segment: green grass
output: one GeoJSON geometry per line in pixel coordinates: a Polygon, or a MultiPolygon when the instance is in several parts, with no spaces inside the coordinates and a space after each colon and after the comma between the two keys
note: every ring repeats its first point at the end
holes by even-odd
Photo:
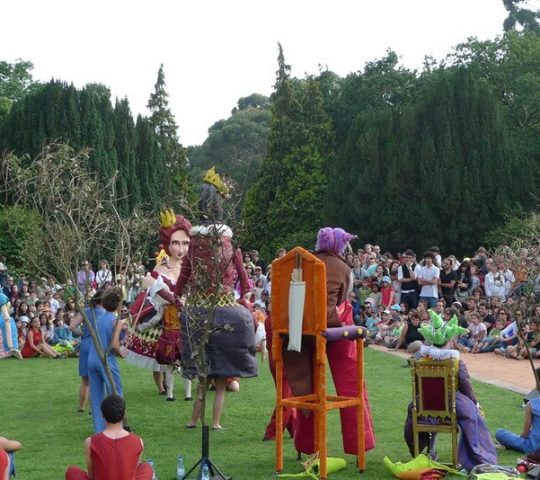
{"type": "MultiPolygon", "coordinates": [[[[92,433],[91,416],[76,412],[79,381],[77,374],[77,360],[30,359],[22,361],[0,360],[0,435],[20,440],[25,448],[17,455],[18,478],[22,480],[61,479],[68,464],[84,465],[82,441],[92,433]]],[[[274,471],[275,447],[273,442],[262,442],[263,433],[274,404],[274,388],[267,364],[261,364],[259,378],[242,380],[240,394],[228,393],[222,423],[228,429],[222,432],[211,432],[210,457],[221,470],[235,479],[271,479],[274,471]]],[[[174,479],[177,452],[182,452],[189,468],[200,456],[200,428],[191,431],[182,427],[190,417],[191,403],[182,401],[167,402],[156,393],[151,373],[120,361],[130,423],[145,442],[144,459],[154,458],[160,480],[174,479]]],[[[367,479],[391,478],[381,462],[387,455],[394,461],[406,461],[410,458],[402,434],[407,404],[410,400],[410,370],[402,367],[402,359],[367,349],[365,358],[367,379],[377,441],[376,448],[367,454],[367,469],[363,477],[367,479]]],[[[523,412],[520,395],[478,382],[473,383],[485,411],[491,431],[501,426],[519,432],[522,427],[523,412]]],[[[347,457],[348,469],[331,476],[335,480],[351,478],[355,473],[353,456],[342,454],[338,412],[331,412],[329,416],[329,455],[347,457]]],[[[284,449],[285,473],[301,472],[292,442],[287,436],[284,449]]],[[[443,460],[450,460],[450,445],[445,435],[441,435],[437,448],[443,460]]],[[[505,451],[498,456],[501,464],[513,464],[519,454],[505,451]]],[[[175,388],[180,397],[181,387],[179,379],[175,388]]]]}

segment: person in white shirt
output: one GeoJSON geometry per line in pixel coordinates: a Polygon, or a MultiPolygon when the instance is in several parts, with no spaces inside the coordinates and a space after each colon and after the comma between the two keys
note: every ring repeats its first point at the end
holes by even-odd
{"type": "Polygon", "coordinates": [[[100,269],[96,272],[95,279],[98,288],[103,288],[105,283],[112,282],[112,273],[109,269],[108,262],[105,260],[100,260],[100,269]]]}
{"type": "Polygon", "coordinates": [[[489,272],[485,277],[484,286],[486,297],[490,299],[496,296],[504,302],[511,289],[512,285],[515,280],[514,274],[510,270],[506,269],[504,263],[499,263],[496,267],[493,263],[489,267],[489,272]]]}
{"type": "Polygon", "coordinates": [[[420,300],[425,300],[428,304],[428,308],[435,308],[438,298],[438,287],[440,271],[439,268],[434,265],[434,260],[435,256],[433,252],[429,251],[424,253],[424,266],[417,267],[416,276],[419,286],[421,286],[421,291],[419,297],[420,300]]]}

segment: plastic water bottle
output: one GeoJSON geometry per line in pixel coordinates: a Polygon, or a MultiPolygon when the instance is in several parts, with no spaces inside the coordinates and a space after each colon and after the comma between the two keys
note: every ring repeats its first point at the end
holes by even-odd
{"type": "Polygon", "coordinates": [[[210,480],[210,474],[209,469],[206,463],[203,466],[201,476],[201,480],[210,480]]]}
{"type": "Polygon", "coordinates": [[[180,453],[178,456],[177,462],[176,479],[179,480],[183,480],[185,475],[185,469],[183,456],[180,453]]]}
{"type": "Polygon", "coordinates": [[[154,460],[150,459],[148,459],[147,463],[149,464],[152,469],[152,480],[158,480],[157,473],[156,475],[154,460]]]}

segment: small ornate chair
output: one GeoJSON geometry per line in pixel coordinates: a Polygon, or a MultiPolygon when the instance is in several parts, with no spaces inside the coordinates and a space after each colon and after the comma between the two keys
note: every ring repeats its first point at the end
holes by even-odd
{"type": "Polygon", "coordinates": [[[415,458],[419,453],[419,433],[427,433],[431,436],[428,445],[428,451],[433,454],[434,439],[432,434],[439,433],[447,433],[451,434],[452,452],[452,465],[457,468],[457,446],[458,430],[456,410],[456,397],[458,365],[458,361],[454,359],[444,360],[433,360],[425,358],[413,362],[411,371],[412,377],[412,418],[415,458]]]}

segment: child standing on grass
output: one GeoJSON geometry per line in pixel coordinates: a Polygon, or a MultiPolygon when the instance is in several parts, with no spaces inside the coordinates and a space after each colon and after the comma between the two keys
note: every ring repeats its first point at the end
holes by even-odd
{"type": "MultiPolygon", "coordinates": [[[[500,444],[510,449],[529,454],[540,448],[540,396],[530,400],[525,407],[524,416],[524,425],[522,433],[518,435],[504,429],[497,429],[495,436],[500,444]]],[[[535,370],[537,375],[540,375],[540,367],[535,370]]]]}

